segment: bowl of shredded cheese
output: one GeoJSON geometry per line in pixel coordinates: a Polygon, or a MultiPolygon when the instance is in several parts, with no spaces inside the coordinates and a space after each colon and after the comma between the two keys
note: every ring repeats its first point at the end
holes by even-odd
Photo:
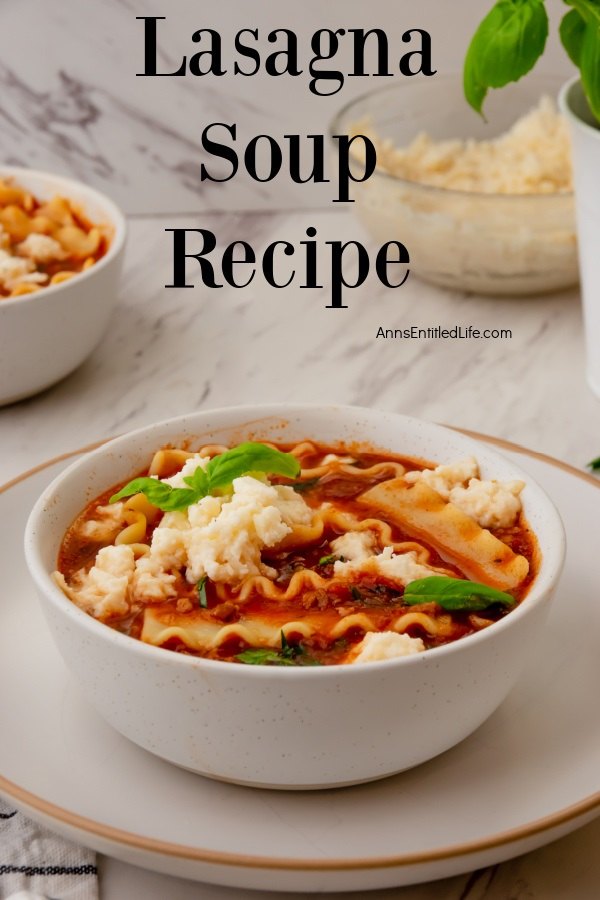
{"type": "MultiPolygon", "coordinates": [[[[399,240],[409,249],[412,271],[424,280],[455,289],[491,295],[539,294],[572,286],[578,281],[577,248],[570,141],[567,126],[554,101],[562,79],[543,75],[520,82],[489,98],[486,120],[479,118],[464,100],[460,76],[438,76],[430,79],[384,87],[354,100],[339,113],[331,127],[331,134],[366,135],[377,151],[377,168],[370,178],[354,185],[355,210],[364,226],[377,241],[399,240]]],[[[364,142],[357,141],[352,145],[358,176],[362,170],[364,142]]]]}

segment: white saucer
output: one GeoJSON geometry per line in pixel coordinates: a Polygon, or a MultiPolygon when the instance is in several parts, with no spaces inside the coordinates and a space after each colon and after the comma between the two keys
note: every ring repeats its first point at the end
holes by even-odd
{"type": "Polygon", "coordinates": [[[0,602],[0,793],[49,827],[109,855],[165,873],[234,887],[296,891],[356,891],[428,881],[490,865],[541,846],[588,822],[600,813],[600,662],[599,541],[600,483],[555,461],[497,442],[544,486],[563,515],[569,543],[566,568],[548,626],[532,649],[529,671],[501,708],[467,741],[424,766],[386,780],[346,789],[306,793],[264,791],[209,781],[156,759],[113,731],[81,698],[49,636],[25,568],[21,546],[26,516],[42,488],[71,460],[53,461],[8,485],[0,495],[2,596],[0,602]]]}

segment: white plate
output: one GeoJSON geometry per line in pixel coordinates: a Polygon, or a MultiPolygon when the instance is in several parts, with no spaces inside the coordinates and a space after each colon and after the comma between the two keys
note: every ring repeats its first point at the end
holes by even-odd
{"type": "Polygon", "coordinates": [[[600,609],[598,598],[598,485],[593,479],[552,460],[500,444],[548,490],[564,518],[569,542],[566,567],[547,629],[539,637],[527,674],[500,709],[470,739],[424,766],[383,781],[341,790],[303,793],[261,791],[206,780],[153,757],[116,733],[84,702],[52,644],[26,571],[21,546],[26,516],[41,490],[68,463],[55,460],[8,485],[0,495],[0,519],[6,526],[0,550],[3,589],[0,604],[0,793],[49,827],[109,855],[172,875],[243,888],[307,891],[352,891],[403,885],[445,877],[496,863],[547,843],[588,822],[600,812],[600,720],[598,716],[600,609]]]}

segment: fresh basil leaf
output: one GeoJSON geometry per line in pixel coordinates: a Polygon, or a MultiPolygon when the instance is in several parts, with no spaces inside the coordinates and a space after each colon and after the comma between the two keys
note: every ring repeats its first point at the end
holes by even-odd
{"type": "Polygon", "coordinates": [[[480,113],[488,88],[498,88],[519,79],[532,69],[544,50],[549,28],[548,17],[543,0],[498,0],[479,25],[470,44],[466,55],[463,80],[465,95],[469,103],[480,113]]]}
{"type": "Polygon", "coordinates": [[[318,562],[318,566],[324,566],[335,562],[339,558],[335,555],[327,555],[329,556],[324,556],[320,558],[318,562]]]}
{"type": "Polygon", "coordinates": [[[581,16],[587,24],[595,24],[600,25],[600,0],[564,0],[567,6],[571,6],[578,10],[581,16]]]}
{"type": "Polygon", "coordinates": [[[205,470],[199,465],[194,471],[191,476],[184,476],[183,480],[196,494],[198,500],[205,496],[210,492],[209,487],[209,481],[205,470]]]}
{"type": "Polygon", "coordinates": [[[561,41],[571,60],[578,68],[580,64],[582,46],[586,31],[586,23],[577,9],[571,9],[562,19],[559,30],[561,41]]]}
{"type": "Polygon", "coordinates": [[[477,73],[477,44],[473,38],[466,54],[463,75],[463,87],[465,96],[468,102],[475,111],[482,115],[483,103],[486,97],[488,89],[481,81],[477,73]]]}
{"type": "Polygon", "coordinates": [[[315,666],[322,664],[306,654],[302,645],[290,645],[282,629],[280,635],[281,647],[279,651],[268,648],[251,648],[237,655],[236,660],[249,664],[258,665],[315,666]]]}
{"type": "Polygon", "coordinates": [[[595,18],[590,17],[587,23],[585,33],[581,47],[580,59],[579,63],[582,83],[590,108],[597,119],[600,121],[600,3],[595,8],[595,18]]]}
{"type": "Polygon", "coordinates": [[[291,454],[280,451],[260,443],[246,442],[213,458],[207,466],[206,471],[210,491],[230,485],[234,479],[250,472],[259,472],[295,478],[301,471],[300,462],[291,454]]]}
{"type": "Polygon", "coordinates": [[[477,66],[479,77],[490,87],[498,88],[517,80],[530,71],[544,51],[549,29],[549,22],[543,0],[501,0],[497,5],[496,21],[493,26],[493,33],[489,33],[486,49],[477,66]]]}
{"type": "Polygon", "coordinates": [[[147,477],[135,478],[110,498],[110,503],[137,493],[143,493],[151,503],[164,511],[183,510],[214,491],[227,486],[236,478],[250,472],[261,472],[281,475],[292,478],[300,474],[301,466],[297,459],[291,454],[282,452],[259,443],[247,442],[214,457],[204,469],[199,465],[192,474],[183,479],[189,488],[175,488],[155,478],[147,477]]]}
{"type": "Polygon", "coordinates": [[[196,494],[194,490],[175,488],[155,478],[147,477],[140,477],[131,481],[110,498],[109,502],[112,503],[138,493],[143,493],[151,503],[164,511],[173,511],[187,508],[191,503],[195,502],[196,494]]]}
{"type": "Polygon", "coordinates": [[[593,470],[593,471],[600,470],[600,457],[599,457],[587,463],[587,467],[593,470]]]}
{"type": "Polygon", "coordinates": [[[293,661],[289,659],[283,659],[278,651],[267,648],[252,648],[244,651],[236,655],[235,659],[246,664],[255,665],[294,665],[293,661]]]}
{"type": "Polygon", "coordinates": [[[435,602],[448,611],[476,611],[485,609],[494,604],[500,604],[506,606],[512,606],[517,602],[511,595],[483,584],[444,576],[433,576],[413,581],[406,586],[403,597],[405,603],[412,605],[429,602],[435,602]]]}
{"type": "Polygon", "coordinates": [[[207,598],[206,589],[207,576],[205,574],[197,583],[196,587],[200,605],[201,607],[206,608],[208,607],[208,602],[207,598]]]}

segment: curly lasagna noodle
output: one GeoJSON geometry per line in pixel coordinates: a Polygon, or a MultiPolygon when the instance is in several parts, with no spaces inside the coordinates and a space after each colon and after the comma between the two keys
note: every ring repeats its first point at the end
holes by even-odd
{"type": "Polygon", "coordinates": [[[29,295],[45,287],[62,283],[94,265],[108,250],[111,235],[109,227],[90,223],[82,209],[65,197],[57,196],[45,201],[37,199],[32,194],[9,179],[0,179],[0,299],[29,295]]]}
{"type": "Polygon", "coordinates": [[[477,459],[468,458],[436,466],[389,454],[343,447],[324,447],[307,440],[294,446],[241,445],[274,449],[297,467],[294,477],[251,469],[210,490],[211,467],[224,460],[228,448],[210,444],[195,452],[167,448],[156,453],[148,470],[124,489],[115,488],[90,504],[71,526],[62,543],[55,580],[75,604],[104,623],[139,640],[177,652],[236,663],[290,665],[357,664],[419,653],[489,627],[523,599],[535,575],[537,548],[520,506],[523,483],[481,479],[477,459]],[[431,584],[450,588],[451,599],[430,593],[431,584]],[[485,587],[492,593],[489,602],[480,596],[485,587]]]}

